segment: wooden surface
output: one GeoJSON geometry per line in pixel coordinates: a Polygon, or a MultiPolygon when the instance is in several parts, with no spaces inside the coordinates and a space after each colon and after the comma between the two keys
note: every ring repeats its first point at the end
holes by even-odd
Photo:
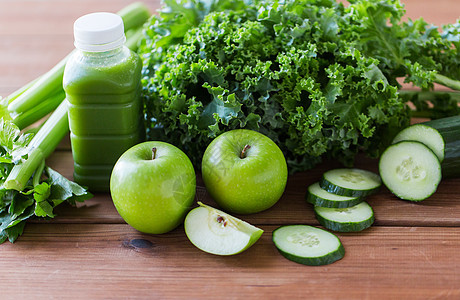
{"type": "MultiPolygon", "coordinates": [[[[266,231],[261,239],[246,252],[232,257],[220,257],[207,254],[197,249],[188,241],[182,226],[165,235],[149,235],[140,233],[125,224],[116,211],[108,194],[99,194],[77,208],[63,206],[58,209],[58,217],[50,221],[29,223],[16,243],[0,244],[0,299],[54,299],[85,299],[132,298],[155,299],[181,298],[186,299],[234,299],[243,298],[286,299],[290,298],[367,299],[460,299],[460,179],[443,181],[435,195],[420,204],[398,200],[385,189],[367,199],[375,210],[376,220],[374,227],[359,233],[337,234],[344,244],[346,255],[342,260],[328,266],[312,267],[298,265],[283,258],[271,243],[271,232],[282,224],[303,224],[318,225],[311,208],[304,200],[306,187],[318,179],[323,171],[335,165],[326,163],[313,170],[290,177],[286,191],[280,202],[267,212],[241,217],[266,231]]],[[[49,69],[72,49],[72,22],[81,15],[100,10],[116,12],[131,1],[49,0],[35,1],[13,0],[0,0],[0,95],[5,96],[49,69]]],[[[456,0],[405,0],[407,15],[411,18],[423,17],[428,21],[438,25],[455,21],[460,15],[460,3],[456,0]]],[[[72,179],[72,161],[67,140],[48,160],[48,164],[72,179]]],[[[207,196],[202,183],[198,180],[197,199],[213,205],[213,201],[207,196]]],[[[357,166],[376,171],[376,161],[364,159],[357,166]]],[[[159,7],[159,1],[145,1],[152,11],[159,7]]]]}

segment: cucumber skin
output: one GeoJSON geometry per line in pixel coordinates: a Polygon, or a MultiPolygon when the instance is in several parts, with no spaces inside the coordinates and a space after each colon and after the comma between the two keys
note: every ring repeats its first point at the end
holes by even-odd
{"type": "Polygon", "coordinates": [[[357,197],[356,199],[347,201],[336,201],[324,199],[308,192],[307,193],[305,197],[307,202],[312,204],[315,206],[325,207],[330,208],[346,208],[354,206],[364,201],[364,197],[357,197]]]}
{"type": "MultiPolygon", "coordinates": [[[[445,157],[441,165],[442,174],[443,178],[456,178],[460,177],[460,141],[457,141],[455,146],[455,150],[450,151],[445,153],[445,157]]],[[[450,145],[453,146],[455,145],[450,145]]]]}
{"type": "Polygon", "coordinates": [[[367,190],[355,190],[338,186],[330,182],[326,179],[323,177],[320,181],[320,187],[329,192],[332,193],[339,195],[353,197],[365,197],[376,192],[380,189],[380,186],[377,187],[373,189],[367,190]]]}
{"type": "Polygon", "coordinates": [[[289,253],[283,251],[278,248],[277,248],[280,254],[284,257],[289,260],[300,264],[312,266],[316,266],[327,265],[335,262],[343,258],[345,254],[345,250],[342,244],[341,243],[339,247],[337,250],[322,257],[305,258],[296,256],[289,253]]]}
{"type": "Polygon", "coordinates": [[[444,154],[444,159],[441,163],[441,166],[443,178],[451,178],[460,177],[460,116],[454,116],[420,123],[433,128],[438,131],[444,140],[445,145],[444,154]]]}
{"type": "Polygon", "coordinates": [[[374,223],[375,219],[374,215],[373,215],[368,219],[362,222],[356,223],[355,222],[341,223],[328,220],[317,214],[315,210],[315,215],[320,224],[326,228],[333,231],[338,232],[358,232],[368,228],[374,223]]]}
{"type": "Polygon", "coordinates": [[[273,238],[277,229],[284,227],[283,226],[274,230],[272,234],[272,240],[280,254],[287,259],[294,262],[305,265],[314,266],[328,265],[343,258],[345,254],[345,250],[340,240],[336,237],[339,241],[339,247],[335,251],[320,257],[311,257],[307,258],[305,257],[301,257],[291,254],[280,249],[273,238]]]}

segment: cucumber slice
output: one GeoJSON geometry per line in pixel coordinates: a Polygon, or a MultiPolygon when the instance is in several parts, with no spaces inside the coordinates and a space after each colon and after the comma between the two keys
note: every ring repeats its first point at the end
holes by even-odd
{"type": "Polygon", "coordinates": [[[388,147],[381,156],[379,163],[380,174],[385,185],[394,194],[401,199],[415,201],[421,201],[431,196],[436,190],[441,180],[441,165],[435,153],[422,143],[414,141],[402,141],[388,147]]]}
{"type": "Polygon", "coordinates": [[[279,252],[286,258],[297,263],[316,266],[330,264],[344,257],[345,252],[342,244],[337,236],[324,230],[314,227],[306,225],[288,225],[277,228],[273,233],[272,238],[275,245],[279,252]]]}
{"type": "Polygon", "coordinates": [[[369,171],[358,169],[334,169],[328,171],[323,174],[323,177],[320,183],[321,188],[331,193],[344,196],[355,197],[364,197],[378,190],[381,185],[381,178],[376,174],[369,171]]]}
{"type": "Polygon", "coordinates": [[[316,206],[314,209],[316,216],[321,225],[330,230],[341,232],[352,232],[361,231],[371,226],[374,221],[374,213],[370,205],[364,201],[354,206],[346,208],[328,208],[316,206]]]}
{"type": "Polygon", "coordinates": [[[431,149],[437,156],[441,164],[443,178],[460,176],[460,115],[428,121],[423,123],[415,124],[404,129],[394,138],[393,143],[404,140],[411,140],[421,142],[431,149]]]}
{"type": "Polygon", "coordinates": [[[339,208],[344,208],[353,206],[363,201],[363,197],[354,197],[342,196],[330,193],[320,187],[319,182],[316,182],[308,187],[306,197],[306,201],[316,206],[324,207],[339,208]]]}
{"type": "Polygon", "coordinates": [[[418,141],[424,144],[430,148],[434,152],[438,158],[441,163],[444,158],[444,153],[445,143],[441,134],[435,129],[422,123],[420,123],[408,127],[399,132],[393,140],[392,143],[394,144],[401,141],[406,141],[410,140],[414,141],[418,141]]]}

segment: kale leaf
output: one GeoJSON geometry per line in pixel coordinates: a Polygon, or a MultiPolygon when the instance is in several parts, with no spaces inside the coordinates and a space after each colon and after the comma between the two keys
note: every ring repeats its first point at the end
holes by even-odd
{"type": "Polygon", "coordinates": [[[161,12],[145,26],[145,36],[139,50],[144,63],[143,80],[144,111],[148,139],[163,139],[180,147],[188,154],[195,166],[199,168],[203,152],[212,139],[225,131],[240,128],[256,130],[270,137],[281,149],[285,155],[291,172],[312,168],[324,159],[332,158],[351,166],[358,151],[377,158],[399,130],[409,124],[410,116],[407,99],[399,94],[400,85],[397,80],[400,76],[426,90],[430,89],[440,73],[456,78],[458,70],[453,67],[458,60],[458,49],[451,46],[458,42],[459,26],[449,26],[443,34],[431,29],[422,21],[401,23],[404,10],[399,1],[388,0],[374,1],[351,1],[348,7],[333,0],[227,1],[169,0],[161,12]],[[441,44],[439,51],[434,49],[441,44]]]}

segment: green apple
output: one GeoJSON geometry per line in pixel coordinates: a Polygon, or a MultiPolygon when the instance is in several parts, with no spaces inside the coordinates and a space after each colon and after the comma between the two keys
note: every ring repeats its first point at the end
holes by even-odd
{"type": "Polygon", "coordinates": [[[196,188],[196,177],[194,169],[190,160],[180,149],[168,143],[153,141],[138,144],[127,150],[117,161],[112,172],[110,182],[110,190],[113,202],[120,216],[130,225],[141,232],[153,234],[161,234],[172,230],[182,223],[187,213],[193,205],[196,188]]]}
{"type": "Polygon", "coordinates": [[[202,177],[207,190],[211,196],[221,208],[232,213],[245,214],[256,213],[270,208],[279,200],[283,193],[287,182],[287,165],[283,153],[275,143],[268,137],[255,131],[243,129],[238,129],[223,133],[213,140],[206,149],[202,161],[202,177]]]}
{"type": "Polygon", "coordinates": [[[247,249],[251,246],[261,237],[263,230],[214,208],[203,204],[199,202],[200,206],[192,210],[188,213],[184,223],[185,232],[190,241],[198,248],[209,253],[219,255],[233,255],[241,252],[247,249]]]}

